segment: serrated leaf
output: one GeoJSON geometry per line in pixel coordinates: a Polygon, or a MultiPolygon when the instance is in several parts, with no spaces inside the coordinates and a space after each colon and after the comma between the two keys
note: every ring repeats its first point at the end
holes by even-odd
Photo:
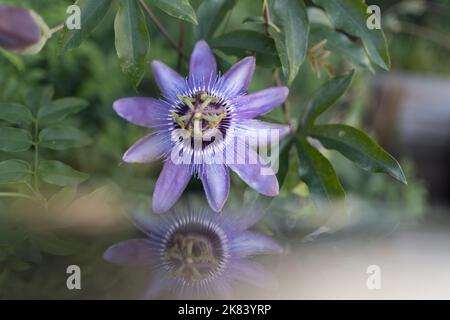
{"type": "Polygon", "coordinates": [[[45,161],[41,161],[38,168],[38,174],[41,179],[46,182],[50,184],[61,186],[61,187],[78,185],[88,179],[88,175],[84,173],[80,172],[65,164],[61,162],[54,160],[47,160],[45,161]]]}
{"type": "Polygon", "coordinates": [[[143,12],[137,1],[127,0],[120,0],[119,5],[119,9],[116,16],[114,24],[115,36],[115,45],[122,71],[129,77],[136,89],[143,77],[145,72],[146,57],[150,47],[150,41],[149,34],[147,29],[145,17],[143,12]]]}
{"type": "Polygon", "coordinates": [[[0,150],[6,152],[20,152],[27,151],[32,145],[32,138],[28,131],[23,129],[7,127],[0,127],[0,150]]]}
{"type": "Polygon", "coordinates": [[[355,71],[353,71],[346,75],[337,77],[329,81],[320,87],[314,94],[312,98],[311,98],[301,116],[299,129],[302,130],[303,128],[313,124],[317,117],[325,111],[337,101],[346,91],[350,85],[352,79],[355,71]]]}
{"type": "Polygon", "coordinates": [[[190,4],[188,0],[151,0],[155,5],[167,14],[179,19],[185,20],[194,24],[198,24],[196,14],[194,10],[190,4]]]}
{"type": "Polygon", "coordinates": [[[282,32],[278,32],[273,28],[269,29],[270,35],[274,38],[277,50],[282,64],[283,70],[289,85],[294,81],[303,62],[305,60],[308,47],[309,31],[309,22],[305,4],[303,0],[278,0],[272,4],[272,11],[276,20],[276,24],[282,27],[282,32]]]}
{"type": "Polygon", "coordinates": [[[31,173],[30,165],[26,162],[21,160],[12,159],[6,161],[0,162],[0,183],[9,183],[16,182],[21,180],[31,173]]]}
{"type": "Polygon", "coordinates": [[[76,0],[75,5],[79,6],[81,13],[80,20],[81,18],[81,29],[69,30],[66,26],[61,33],[58,43],[59,47],[59,52],[62,53],[69,51],[77,47],[87,38],[88,38],[97,25],[100,23],[107,13],[114,1],[108,0],[76,0]]]}
{"type": "Polygon", "coordinates": [[[75,128],[71,127],[60,126],[56,126],[43,129],[39,135],[39,140],[40,146],[54,150],[66,150],[66,149],[83,147],[92,142],[89,136],[83,132],[75,128]]]}
{"type": "Polygon", "coordinates": [[[41,124],[57,123],[65,119],[67,116],[75,114],[86,108],[88,106],[88,102],[82,99],[70,97],[65,98],[54,100],[48,103],[41,108],[38,113],[38,119],[41,124]]]}
{"type": "Polygon", "coordinates": [[[330,124],[311,127],[309,131],[310,135],[320,140],[323,146],[328,149],[332,149],[336,150],[365,170],[375,172],[383,172],[406,184],[406,178],[400,165],[395,159],[373,140],[363,132],[350,126],[341,124],[330,124]]]}
{"type": "Polygon", "coordinates": [[[33,121],[33,116],[30,110],[25,106],[20,104],[12,103],[0,103],[0,120],[3,120],[13,124],[26,125],[30,125],[33,121]]]}
{"type": "Polygon", "coordinates": [[[231,11],[237,2],[237,0],[204,0],[197,9],[197,13],[198,25],[194,26],[194,29],[193,29],[196,39],[200,40],[209,39],[214,33],[221,24],[221,23],[230,10],[231,11]]]}
{"type": "Polygon", "coordinates": [[[374,63],[387,70],[390,68],[390,58],[387,43],[383,31],[375,29],[372,30],[367,27],[367,21],[369,17],[367,13],[367,6],[362,0],[313,0],[314,3],[324,8],[337,29],[341,29],[349,34],[359,37],[362,41],[369,57],[374,63]]]}
{"type": "Polygon", "coordinates": [[[329,161],[316,149],[307,142],[305,138],[300,138],[296,140],[296,147],[299,160],[299,176],[307,185],[310,191],[312,197],[316,204],[320,206],[323,201],[327,201],[327,202],[345,197],[345,192],[338,178],[334,169],[329,161]]]}
{"type": "Polygon", "coordinates": [[[370,61],[364,49],[353,42],[344,34],[336,31],[324,25],[313,24],[315,25],[311,25],[310,40],[311,45],[316,44],[325,39],[327,40],[325,48],[341,56],[349,61],[355,65],[371,70],[373,69],[371,65],[370,61]]]}

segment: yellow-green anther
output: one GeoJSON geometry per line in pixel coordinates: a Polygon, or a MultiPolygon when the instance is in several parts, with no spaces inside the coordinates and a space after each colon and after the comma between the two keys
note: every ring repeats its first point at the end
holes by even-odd
{"type": "Polygon", "coordinates": [[[209,96],[207,99],[203,101],[203,102],[199,107],[200,110],[202,110],[208,107],[210,103],[212,100],[211,96],[210,98],[209,96]]]}
{"type": "Polygon", "coordinates": [[[185,125],[184,120],[188,118],[184,118],[187,116],[180,116],[174,112],[172,112],[172,116],[173,118],[176,122],[181,128],[181,129],[185,129],[185,125]]]}
{"type": "Polygon", "coordinates": [[[207,121],[209,122],[213,122],[217,120],[217,116],[213,115],[202,114],[202,118],[207,121]]]}
{"type": "Polygon", "coordinates": [[[177,98],[188,106],[192,111],[195,110],[195,107],[192,102],[190,97],[181,95],[182,94],[177,94],[177,98]]]}
{"type": "Polygon", "coordinates": [[[210,122],[210,127],[213,128],[217,127],[218,124],[222,121],[225,116],[225,114],[221,114],[217,116],[215,120],[210,122]]]}
{"type": "Polygon", "coordinates": [[[207,94],[208,93],[203,93],[200,95],[200,99],[203,101],[207,101],[205,100],[210,99],[210,102],[215,103],[215,104],[219,102],[219,99],[216,98],[207,94]]]}

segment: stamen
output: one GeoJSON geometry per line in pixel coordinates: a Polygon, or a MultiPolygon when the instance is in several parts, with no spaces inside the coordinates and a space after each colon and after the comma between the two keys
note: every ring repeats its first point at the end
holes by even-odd
{"type": "Polygon", "coordinates": [[[194,139],[197,141],[202,141],[201,148],[203,148],[211,144],[212,142],[209,136],[212,132],[210,130],[218,128],[221,123],[227,116],[227,108],[223,105],[220,104],[220,99],[210,95],[206,92],[201,91],[196,93],[191,96],[186,96],[179,93],[177,96],[183,105],[176,111],[172,112],[173,121],[177,124],[179,128],[184,129],[183,139],[188,138],[194,139]]]}
{"type": "MultiPolygon", "coordinates": [[[[185,104],[193,111],[195,110],[195,106],[194,106],[191,98],[187,96],[184,96],[180,94],[177,94],[177,98],[185,104]]],[[[194,102],[196,101],[194,98],[194,102]]]]}
{"type": "Polygon", "coordinates": [[[223,114],[221,114],[217,116],[216,115],[216,120],[210,122],[210,127],[213,129],[217,127],[217,126],[223,119],[226,115],[224,112],[223,114]]]}
{"type": "Polygon", "coordinates": [[[172,116],[175,121],[181,128],[181,129],[185,129],[185,125],[184,120],[183,118],[186,116],[180,116],[174,112],[172,112],[172,116]]]}
{"type": "Polygon", "coordinates": [[[178,233],[173,238],[172,246],[165,253],[165,259],[173,265],[172,277],[181,277],[187,280],[195,281],[204,279],[209,276],[212,272],[217,271],[220,265],[219,258],[214,255],[219,253],[214,251],[213,242],[204,236],[198,235],[186,235],[178,233]]]}
{"type": "Polygon", "coordinates": [[[216,104],[220,102],[219,99],[216,98],[207,94],[208,93],[201,93],[200,98],[203,101],[207,101],[205,100],[210,99],[210,103],[211,102],[215,104],[216,104]]]}

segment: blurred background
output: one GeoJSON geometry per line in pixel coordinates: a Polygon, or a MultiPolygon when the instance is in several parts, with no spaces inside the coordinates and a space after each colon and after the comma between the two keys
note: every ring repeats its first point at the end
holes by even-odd
{"type": "MultiPolygon", "coordinates": [[[[348,93],[320,121],[348,123],[364,129],[400,161],[406,174],[408,185],[402,185],[386,175],[366,173],[335,152],[327,152],[347,193],[346,209],[335,206],[316,209],[309,197],[306,185],[294,174],[289,174],[280,194],[257,229],[273,236],[287,249],[283,256],[265,261],[280,280],[279,289],[265,292],[243,287],[237,297],[250,298],[326,299],[359,298],[450,298],[450,170],[450,2],[443,0],[366,1],[381,6],[382,22],[391,51],[392,69],[388,72],[359,70],[348,93]],[[381,272],[381,290],[369,290],[366,285],[369,265],[378,265],[381,272]]],[[[12,58],[0,55],[0,102],[21,102],[31,87],[53,85],[56,98],[71,96],[87,99],[89,107],[69,121],[92,137],[91,145],[69,152],[48,151],[48,157],[62,158],[76,169],[89,174],[90,178],[78,188],[66,209],[52,215],[42,216],[35,212],[11,216],[10,200],[0,200],[0,299],[82,299],[139,298],[146,270],[120,268],[103,261],[102,254],[110,244],[141,235],[127,219],[126,212],[137,207],[150,207],[152,190],[162,164],[130,165],[120,163],[123,152],[145,133],[145,129],[127,123],[114,114],[111,103],[118,98],[137,95],[159,96],[149,69],[137,92],[121,72],[114,47],[113,23],[114,15],[111,11],[83,46],[63,56],[56,55],[57,38],[52,39],[38,56],[12,58]],[[80,265],[82,272],[82,290],[66,290],[67,265],[80,265]]],[[[304,107],[305,102],[328,76],[324,73],[319,79],[309,63],[304,63],[292,87],[289,100],[294,117],[304,107]]],[[[50,27],[58,25],[71,1],[21,0],[0,2],[32,8],[44,17],[50,27]]],[[[177,66],[177,54],[149,21],[151,40],[150,60],[158,59],[173,67],[177,66]]],[[[261,12],[261,1],[239,1],[220,32],[242,28],[244,18],[261,12]]],[[[255,194],[234,176],[229,203],[247,203],[255,194]]],[[[258,67],[250,91],[273,85],[271,69],[258,67]]],[[[180,22],[154,9],[160,20],[174,37],[180,32],[180,22]]],[[[194,41],[191,26],[185,23],[185,52],[190,54],[194,41]]],[[[335,71],[349,69],[347,62],[332,54],[329,59],[335,71]]],[[[227,68],[236,58],[216,50],[222,68],[227,68]]],[[[204,197],[201,184],[193,180],[188,188],[189,193],[204,197]]],[[[281,122],[283,117],[280,111],[274,111],[267,117],[281,122]]],[[[9,156],[0,152],[0,161],[9,156]]],[[[201,1],[191,1],[195,8],[201,1]]]]}

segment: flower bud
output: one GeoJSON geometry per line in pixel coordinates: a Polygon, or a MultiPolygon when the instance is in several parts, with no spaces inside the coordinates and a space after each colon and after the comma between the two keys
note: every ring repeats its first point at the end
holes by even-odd
{"type": "Polygon", "coordinates": [[[0,47],[13,52],[24,54],[36,54],[42,49],[46,42],[51,36],[50,30],[43,19],[37,14],[31,10],[10,6],[0,5],[0,47]]]}

